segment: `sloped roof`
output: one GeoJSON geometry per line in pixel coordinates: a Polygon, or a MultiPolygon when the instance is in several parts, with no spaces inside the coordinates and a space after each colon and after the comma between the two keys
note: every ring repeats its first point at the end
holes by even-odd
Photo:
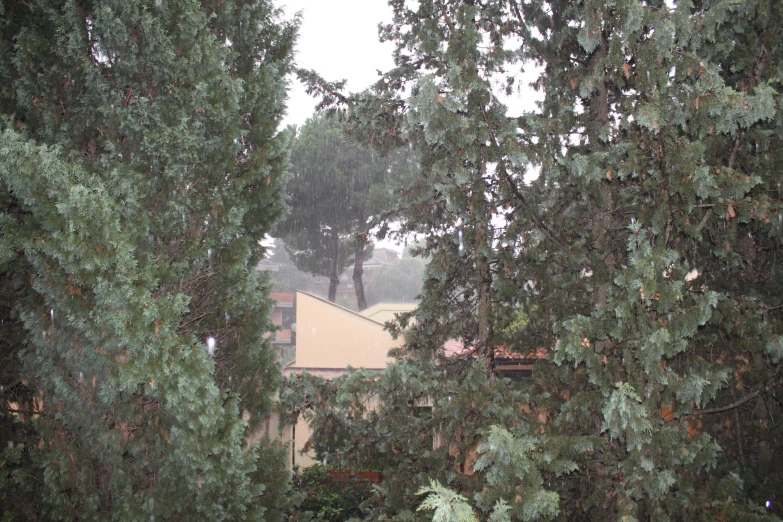
{"type": "Polygon", "coordinates": [[[294,293],[284,292],[272,292],[270,295],[271,298],[278,302],[278,304],[283,306],[287,305],[292,306],[294,298],[294,293]]]}
{"type": "Polygon", "coordinates": [[[371,319],[383,324],[387,321],[394,319],[394,315],[398,313],[409,312],[415,309],[418,305],[415,303],[378,303],[358,313],[363,316],[371,319]]]}
{"type": "Polygon", "coordinates": [[[330,301],[324,298],[306,291],[298,290],[297,289],[296,293],[302,294],[315,299],[327,305],[338,309],[348,313],[362,318],[372,322],[378,324],[378,322],[373,320],[368,317],[363,315],[360,313],[330,301]]]}

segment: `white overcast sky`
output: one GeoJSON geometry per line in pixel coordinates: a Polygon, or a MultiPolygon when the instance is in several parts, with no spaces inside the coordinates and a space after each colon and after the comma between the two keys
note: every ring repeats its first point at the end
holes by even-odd
{"type": "MultiPolygon", "coordinates": [[[[392,52],[394,46],[390,43],[381,44],[378,39],[378,24],[391,22],[391,10],[385,0],[275,0],[276,5],[284,7],[288,18],[301,10],[303,16],[299,37],[296,47],[297,66],[315,70],[329,81],[347,79],[347,90],[357,92],[367,87],[378,79],[377,70],[385,71],[393,67],[392,52]]],[[[317,102],[307,95],[299,82],[293,79],[289,95],[288,113],[284,123],[301,125],[313,112],[317,102]]]]}
{"type": "MultiPolygon", "coordinates": [[[[302,21],[296,49],[296,60],[299,67],[315,70],[328,81],[347,80],[347,90],[354,92],[362,90],[378,80],[377,70],[386,71],[393,67],[393,43],[380,43],[378,39],[378,23],[390,23],[392,15],[391,9],[385,0],[274,0],[277,5],[284,8],[289,19],[297,12],[302,12],[302,21]]],[[[526,86],[535,79],[537,72],[534,67],[526,67],[526,71],[517,77],[517,84],[523,90],[510,97],[502,96],[499,88],[495,92],[509,108],[509,115],[535,109],[535,101],[541,98],[541,93],[537,93],[526,86]]],[[[302,124],[312,115],[317,102],[306,94],[302,86],[296,79],[292,77],[287,114],[283,124],[302,124]]]]}

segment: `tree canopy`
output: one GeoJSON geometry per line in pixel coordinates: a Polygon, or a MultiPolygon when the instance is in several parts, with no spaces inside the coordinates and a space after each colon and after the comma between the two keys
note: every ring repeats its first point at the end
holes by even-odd
{"type": "Polygon", "coordinates": [[[385,485],[384,503],[370,516],[415,519],[418,488],[434,496],[426,502],[442,520],[457,520],[464,501],[492,520],[656,520],[761,519],[780,510],[780,472],[771,464],[780,458],[781,364],[781,273],[777,267],[783,229],[780,178],[782,47],[781,4],[767,1],[643,2],[498,1],[476,2],[422,0],[414,5],[392,0],[394,19],[380,34],[395,45],[395,67],[366,92],[351,96],[306,70],[299,74],[356,136],[384,150],[410,142],[421,156],[421,173],[407,194],[404,232],[420,233],[430,260],[421,301],[396,363],[380,378],[359,373],[333,383],[313,382],[324,402],[306,413],[316,427],[315,439],[345,441],[330,450],[349,465],[398,470],[385,485]],[[496,379],[495,354],[500,346],[523,355],[545,349],[530,379],[518,388],[496,379]],[[535,65],[542,71],[533,86],[544,94],[536,110],[514,115],[504,101],[522,69],[535,65]],[[459,339],[470,351],[460,357],[444,357],[442,347],[447,339],[459,339]],[[364,407],[367,394],[384,398],[378,411],[364,407]],[[432,407],[425,416],[416,405],[429,400],[432,407]],[[433,446],[432,432],[441,433],[442,444],[433,446]],[[524,182],[530,169],[538,173],[534,182],[524,182]]]}
{"type": "Polygon", "coordinates": [[[782,162],[783,3],[764,0],[644,1],[390,0],[394,19],[379,34],[395,45],[395,67],[364,93],[349,94],[310,71],[298,72],[329,114],[316,116],[295,137],[278,134],[297,23],[284,21],[268,0],[1,1],[0,6],[0,357],[0,436],[0,497],[4,519],[280,519],[284,451],[269,442],[247,449],[242,439],[265,416],[280,382],[278,364],[269,343],[271,301],[256,267],[264,249],[260,242],[283,211],[288,150],[292,147],[291,218],[283,227],[290,252],[321,262],[332,283],[349,256],[339,242],[353,236],[361,253],[375,205],[374,188],[387,203],[390,153],[417,157],[415,177],[394,195],[402,210],[399,234],[413,233],[424,241],[417,253],[428,259],[419,307],[390,327],[405,340],[384,373],[357,370],[331,382],[307,375],[288,379],[278,395],[285,413],[305,416],[313,429],[311,444],[332,463],[384,472],[385,480],[361,509],[367,520],[774,520],[781,514],[783,282],[778,260],[783,239],[782,162]],[[537,67],[538,108],[516,114],[506,101],[522,70],[537,67]],[[535,361],[532,377],[515,383],[503,377],[508,360],[535,361]]]}
{"type": "Polygon", "coordinates": [[[288,253],[301,271],[330,278],[328,300],[335,301],[340,274],[351,261],[355,264],[354,280],[359,310],[367,307],[362,281],[362,261],[372,250],[370,228],[381,212],[392,206],[395,189],[399,184],[395,177],[400,177],[404,163],[386,156],[368,147],[364,147],[350,139],[339,122],[333,118],[318,114],[309,119],[298,131],[293,141],[291,153],[292,175],[288,183],[291,209],[286,219],[278,228],[278,232],[285,242],[288,253]]]}
{"type": "Polygon", "coordinates": [[[263,506],[274,503],[284,474],[280,451],[273,446],[245,448],[244,437],[268,413],[279,378],[279,366],[266,334],[272,330],[267,286],[255,268],[264,251],[259,243],[283,211],[284,172],[288,161],[287,137],[276,131],[285,109],[286,75],[291,71],[296,22],[285,21],[269,1],[33,1],[4,0],[0,5],[0,259],[2,270],[2,354],[14,367],[2,369],[0,497],[3,519],[92,520],[198,520],[275,519],[263,506]]]}

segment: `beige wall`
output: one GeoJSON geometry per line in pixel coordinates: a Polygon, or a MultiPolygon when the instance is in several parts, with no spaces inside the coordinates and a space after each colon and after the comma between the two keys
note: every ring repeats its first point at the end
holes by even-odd
{"type": "MultiPolygon", "coordinates": [[[[383,324],[317,297],[301,292],[296,293],[296,359],[283,370],[286,375],[308,372],[329,379],[339,377],[349,365],[355,368],[382,369],[392,360],[386,356],[390,349],[401,344],[401,340],[394,341],[384,329],[383,324]]],[[[310,426],[300,418],[295,426],[279,427],[277,414],[272,414],[260,431],[249,438],[250,443],[258,440],[265,434],[289,444],[288,468],[294,465],[304,468],[316,463],[313,453],[301,453],[310,437],[310,426]]]]}
{"type": "MultiPolygon", "coordinates": [[[[303,454],[302,451],[310,436],[310,429],[307,423],[301,417],[295,426],[280,426],[279,422],[280,418],[278,413],[274,412],[270,416],[266,418],[258,430],[251,434],[247,439],[249,445],[257,444],[267,435],[272,439],[277,439],[280,443],[285,445],[287,449],[286,467],[290,472],[294,465],[303,468],[311,466],[315,463],[312,452],[303,454]]],[[[249,417],[249,413],[244,411],[244,417],[246,421],[249,417]]]]}
{"type": "MultiPolygon", "coordinates": [[[[292,453],[292,463],[300,468],[308,467],[318,462],[314,458],[314,452],[302,453],[303,448],[310,438],[311,430],[308,424],[300,417],[293,431],[287,435],[294,437],[294,441],[292,453]]],[[[290,439],[283,439],[284,441],[291,440],[290,439]]]]}
{"type": "Polygon", "coordinates": [[[360,367],[376,369],[384,368],[391,359],[386,356],[390,349],[401,344],[401,340],[394,341],[380,323],[306,293],[296,292],[296,356],[294,366],[303,369],[320,368],[329,369],[333,368],[360,367]]]}

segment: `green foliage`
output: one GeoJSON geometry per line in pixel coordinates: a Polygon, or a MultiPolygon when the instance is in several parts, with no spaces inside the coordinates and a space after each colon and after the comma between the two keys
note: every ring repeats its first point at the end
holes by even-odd
{"type": "MultiPolygon", "coordinates": [[[[331,476],[323,466],[315,465],[303,470],[301,474],[294,476],[293,481],[295,486],[303,496],[303,500],[297,508],[297,513],[306,514],[311,513],[319,520],[326,520],[335,522],[349,520],[362,515],[361,505],[373,495],[372,483],[356,475],[338,478],[331,476]]],[[[299,520],[299,516],[293,515],[291,520],[299,520]]]]}
{"type": "Polygon", "coordinates": [[[770,464],[783,456],[778,418],[781,411],[780,346],[783,282],[778,266],[783,238],[781,162],[783,59],[783,6],[765,1],[651,2],[490,1],[475,3],[450,1],[392,2],[393,18],[380,35],[395,45],[395,67],[365,92],[348,96],[307,70],[300,75],[356,137],[385,151],[409,142],[421,159],[421,170],[405,193],[403,232],[424,238],[422,253],[430,260],[418,310],[393,331],[405,334],[405,346],[394,352],[399,362],[373,381],[358,373],[336,383],[316,385],[317,406],[309,413],[319,439],[338,429],[345,444],[332,450],[348,463],[374,459],[382,469],[399,469],[398,477],[385,484],[385,504],[374,516],[411,517],[414,489],[435,480],[485,514],[504,499],[511,519],[540,516],[568,520],[687,520],[775,518],[783,502],[775,487],[783,478],[770,464]],[[515,388],[494,378],[494,349],[500,345],[525,355],[544,347],[549,356],[536,363],[533,379],[515,388]],[[515,90],[518,72],[534,64],[541,70],[533,85],[542,95],[536,109],[513,115],[504,95],[515,90]],[[498,460],[487,450],[476,473],[468,475],[472,450],[494,439],[498,460]],[[442,358],[441,347],[451,338],[472,349],[469,356],[442,358]],[[412,414],[417,401],[432,401],[429,419],[412,414]],[[361,405],[368,396],[384,399],[376,411],[361,405]],[[770,514],[758,509],[771,499],[770,514]]]}
{"type": "Polygon", "coordinates": [[[605,424],[602,429],[608,430],[613,438],[620,438],[627,441],[628,451],[640,450],[651,441],[652,426],[648,419],[648,413],[642,405],[642,400],[630,384],[621,382],[616,384],[617,388],[611,395],[602,412],[605,424]]]}
{"type": "Polygon", "coordinates": [[[291,69],[296,22],[285,22],[269,2],[200,2],[189,0],[98,2],[2,1],[0,71],[0,257],[3,289],[2,356],[16,362],[1,376],[22,411],[13,411],[3,390],[1,504],[15,506],[9,516],[59,520],[195,519],[226,520],[259,519],[279,487],[266,471],[283,472],[276,448],[245,448],[244,438],[269,411],[280,371],[266,334],[272,330],[267,284],[255,270],[264,250],[259,243],[282,213],[288,138],[276,131],[285,108],[285,76],[291,69]],[[250,425],[241,419],[240,411],[250,412],[250,425]]]}
{"type": "Polygon", "coordinates": [[[499,505],[503,505],[502,511],[509,517],[522,520],[553,519],[559,512],[559,497],[557,493],[543,489],[544,479],[540,470],[549,468],[557,477],[578,469],[575,462],[556,453],[549,445],[552,441],[547,437],[515,436],[505,429],[493,425],[486,439],[477,448],[480,457],[474,466],[477,471],[486,471],[486,478],[489,489],[476,494],[476,498],[480,505],[489,507],[493,499],[497,510],[499,505]],[[505,497],[514,497],[514,507],[505,504],[505,497]]]}
{"type": "Polygon", "coordinates": [[[383,211],[392,206],[394,191],[393,179],[398,169],[394,169],[394,162],[389,158],[383,157],[371,148],[363,147],[350,139],[335,119],[322,115],[315,115],[296,131],[291,148],[292,175],[288,184],[290,211],[287,218],[278,227],[278,233],[285,243],[287,252],[299,270],[312,274],[330,277],[329,300],[334,301],[339,275],[353,258],[369,256],[372,248],[368,235],[373,221],[383,211]]]}
{"type": "Polygon", "coordinates": [[[257,452],[258,458],[255,471],[251,474],[252,482],[264,485],[265,489],[259,503],[263,509],[263,518],[265,522],[279,522],[285,520],[288,512],[296,503],[297,497],[291,481],[291,474],[285,470],[290,457],[290,448],[287,444],[283,444],[277,439],[271,439],[265,435],[251,450],[257,452]]]}
{"type": "Polygon", "coordinates": [[[475,514],[464,496],[455,493],[447,488],[443,487],[438,481],[434,480],[427,487],[423,487],[417,491],[416,495],[428,495],[417,509],[418,511],[425,510],[430,510],[434,511],[432,522],[478,522],[475,514]]]}

